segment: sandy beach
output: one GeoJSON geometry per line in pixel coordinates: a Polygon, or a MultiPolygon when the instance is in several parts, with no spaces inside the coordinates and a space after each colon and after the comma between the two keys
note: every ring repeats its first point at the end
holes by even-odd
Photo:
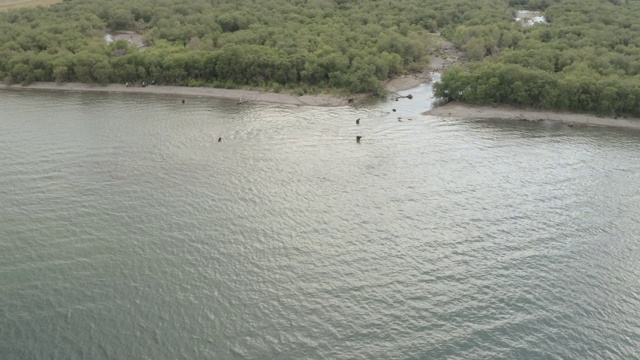
{"type": "Polygon", "coordinates": [[[146,87],[127,87],[123,84],[96,85],[92,84],[76,83],[68,83],[60,84],[45,82],[39,82],[23,86],[18,84],[12,85],[0,84],[0,89],[24,91],[29,90],[81,91],[84,92],[114,92],[140,94],[144,93],[149,94],[161,94],[174,95],[178,97],[192,96],[207,97],[232,100],[240,102],[251,102],[274,103],[308,106],[348,106],[348,98],[328,95],[307,95],[299,96],[281,93],[272,93],[249,90],[224,89],[201,87],[166,86],[154,85],[150,85],[146,87]]]}
{"type": "MultiPolygon", "coordinates": [[[[253,90],[223,89],[200,87],[165,86],[127,87],[123,84],[96,85],[92,84],[74,83],[57,84],[38,82],[26,86],[0,84],[0,90],[31,91],[37,91],[41,90],[95,92],[114,92],[140,94],[164,94],[179,97],[197,96],[224,99],[240,102],[274,103],[303,106],[318,106],[333,107],[349,105],[349,97],[342,97],[326,94],[297,96],[292,94],[263,92],[253,90]]],[[[576,125],[617,127],[640,130],[640,119],[603,117],[594,115],[569,113],[516,108],[509,106],[477,106],[456,102],[451,102],[428,111],[422,114],[434,116],[483,120],[498,119],[522,121],[556,121],[572,126],[576,125]]],[[[387,82],[386,86],[390,92],[394,92],[409,89],[430,81],[428,73],[421,73],[396,78],[387,82]]],[[[367,98],[367,95],[359,94],[353,97],[357,103],[367,98]]]]}
{"type": "MultiPolygon", "coordinates": [[[[58,84],[51,82],[38,82],[23,86],[19,84],[8,85],[0,82],[0,90],[29,90],[103,92],[142,93],[153,94],[163,94],[179,96],[194,96],[233,100],[241,102],[277,103],[304,106],[323,106],[332,107],[349,105],[349,99],[353,99],[357,103],[371,96],[366,94],[356,94],[348,96],[340,96],[328,94],[308,95],[297,96],[293,94],[265,92],[256,90],[230,89],[225,89],[206,87],[193,87],[156,85],[128,87],[123,84],[111,84],[105,85],[78,83],[66,83],[58,84]]],[[[394,92],[409,89],[430,81],[427,70],[425,72],[397,77],[388,81],[385,85],[390,92],[394,92]]]]}
{"type": "Polygon", "coordinates": [[[615,127],[631,129],[640,129],[640,119],[602,117],[594,115],[557,112],[531,109],[523,109],[506,106],[475,106],[456,102],[452,102],[422,113],[426,115],[456,118],[476,119],[481,120],[499,119],[521,121],[554,121],[563,123],[569,126],[579,125],[588,126],[598,126],[615,127]]]}

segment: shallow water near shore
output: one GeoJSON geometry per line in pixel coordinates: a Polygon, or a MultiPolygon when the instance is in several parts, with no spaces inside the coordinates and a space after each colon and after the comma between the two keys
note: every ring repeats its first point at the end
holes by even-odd
{"type": "Polygon", "coordinates": [[[372,102],[363,106],[330,108],[255,104],[193,97],[184,106],[173,96],[151,95],[0,91],[0,359],[310,359],[637,358],[640,345],[640,158],[639,131],[567,126],[559,123],[483,122],[418,115],[430,108],[430,85],[401,92],[415,98],[372,102]]]}

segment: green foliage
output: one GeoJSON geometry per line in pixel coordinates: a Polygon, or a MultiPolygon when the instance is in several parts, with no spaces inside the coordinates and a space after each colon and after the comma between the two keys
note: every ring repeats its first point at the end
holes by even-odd
{"type": "Polygon", "coordinates": [[[0,15],[0,74],[12,82],[51,81],[61,82],[74,81],[102,83],[115,82],[122,83],[155,80],[157,84],[173,84],[191,86],[210,85],[226,87],[250,86],[276,90],[299,89],[306,93],[315,92],[319,89],[337,89],[341,91],[384,93],[382,80],[424,66],[427,50],[424,38],[429,31],[435,31],[439,24],[449,24],[450,20],[438,12],[439,0],[432,0],[434,7],[417,0],[394,2],[375,0],[341,1],[323,0],[277,0],[273,1],[193,0],[186,3],[179,0],[114,0],[107,2],[80,0],[69,0],[50,7],[12,11],[0,15]],[[102,39],[106,32],[125,31],[142,32],[147,47],[140,50],[123,39],[107,45],[102,39]]]}
{"type": "Polygon", "coordinates": [[[511,0],[506,3],[497,2],[492,11],[487,3],[486,13],[506,11],[513,14],[516,9],[545,10],[545,15],[549,23],[524,28],[510,19],[500,20],[497,16],[491,24],[476,24],[477,20],[461,18],[444,34],[466,53],[473,62],[466,69],[452,68],[443,74],[442,83],[436,84],[436,95],[444,98],[479,104],[505,103],[532,107],[580,112],[591,112],[611,115],[628,114],[640,117],[640,21],[635,14],[640,13],[640,1],[560,0],[511,0]]]}
{"type": "Polygon", "coordinates": [[[339,91],[384,93],[383,81],[398,74],[424,69],[427,59],[426,33],[438,31],[465,53],[471,62],[464,68],[453,68],[444,73],[436,89],[437,96],[475,103],[506,103],[552,109],[640,115],[640,19],[640,0],[402,0],[243,0],[114,0],[108,1],[68,0],[45,8],[21,9],[0,13],[0,77],[7,83],[28,83],[36,81],[110,83],[154,81],[159,84],[236,88],[246,86],[311,94],[325,88],[339,91]],[[140,49],[123,39],[107,45],[102,38],[106,33],[125,30],[142,33],[147,47],[140,49]],[[542,10],[549,23],[525,28],[514,21],[515,10],[542,10]]]}

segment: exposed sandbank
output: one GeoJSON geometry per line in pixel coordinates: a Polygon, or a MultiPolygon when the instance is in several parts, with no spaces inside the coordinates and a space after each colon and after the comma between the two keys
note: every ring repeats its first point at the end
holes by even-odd
{"type": "Polygon", "coordinates": [[[422,84],[431,82],[431,78],[428,72],[424,72],[418,73],[400,76],[389,80],[385,83],[385,86],[389,92],[393,93],[394,92],[406,90],[411,89],[417,87],[422,84]]]}
{"type": "Polygon", "coordinates": [[[427,115],[444,117],[489,120],[492,119],[498,119],[522,121],[555,121],[563,123],[569,126],[577,125],[598,126],[615,127],[640,130],[640,119],[601,117],[594,115],[569,113],[546,111],[531,109],[522,109],[506,106],[476,106],[455,102],[451,102],[428,111],[422,114],[427,115]]]}
{"type": "Polygon", "coordinates": [[[261,92],[262,91],[230,89],[223,89],[203,87],[163,86],[155,85],[131,87],[127,87],[123,84],[96,85],[92,84],[76,83],[66,83],[60,84],[45,82],[37,82],[25,86],[19,85],[8,85],[0,83],[0,89],[15,90],[55,90],[89,92],[114,92],[139,94],[143,93],[152,94],[162,94],[180,96],[197,96],[231,100],[245,102],[259,102],[314,106],[344,106],[348,105],[348,98],[329,95],[308,95],[298,96],[290,94],[261,92]]]}
{"type": "MultiPolygon", "coordinates": [[[[134,93],[161,94],[181,96],[197,96],[231,100],[245,102],[275,103],[305,106],[323,106],[332,107],[349,105],[349,99],[353,99],[357,103],[367,98],[368,94],[356,94],[348,96],[340,96],[328,94],[308,95],[297,96],[293,94],[266,92],[255,90],[210,88],[211,87],[192,87],[155,85],[128,87],[123,84],[111,84],[105,85],[78,83],[65,83],[59,84],[51,82],[37,82],[27,85],[20,84],[8,85],[0,82],[0,89],[11,90],[46,90],[90,92],[111,92],[134,93]]],[[[386,82],[386,87],[391,92],[405,90],[413,88],[423,83],[429,82],[430,78],[427,72],[400,76],[386,82]]]]}

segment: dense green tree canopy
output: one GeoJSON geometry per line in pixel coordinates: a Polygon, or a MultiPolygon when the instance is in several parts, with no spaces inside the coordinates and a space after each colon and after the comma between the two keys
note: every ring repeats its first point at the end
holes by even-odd
{"type": "Polygon", "coordinates": [[[630,114],[636,116],[640,115],[640,17],[640,0],[545,0],[511,0],[501,5],[512,13],[517,9],[543,10],[548,23],[527,27],[523,27],[509,19],[497,20],[487,24],[476,24],[466,20],[446,30],[445,35],[466,52],[471,62],[463,68],[452,68],[443,75],[443,81],[435,87],[437,95],[449,99],[479,104],[506,103],[524,106],[580,112],[591,112],[612,115],[630,114]]]}
{"type": "Polygon", "coordinates": [[[271,89],[291,88],[306,91],[332,88],[352,92],[384,92],[381,81],[397,74],[419,68],[424,68],[427,49],[426,34],[447,21],[433,9],[416,0],[403,2],[368,0],[353,1],[337,0],[189,0],[68,0],[46,8],[16,10],[0,14],[0,78],[9,83],[27,83],[35,81],[136,82],[154,80],[159,84],[202,85],[229,87],[248,85],[271,89]],[[123,40],[108,44],[102,39],[106,33],[125,30],[143,33],[147,47],[141,50],[123,40]]]}
{"type": "Polygon", "coordinates": [[[500,103],[575,111],[640,115],[640,17],[640,0],[268,0],[67,0],[45,8],[13,10],[0,14],[0,78],[9,83],[28,83],[33,81],[130,82],[155,81],[159,84],[226,87],[253,86],[276,91],[287,89],[302,93],[333,89],[349,92],[385,92],[381,81],[398,74],[425,68],[429,32],[439,32],[466,53],[469,63],[447,71],[435,90],[439,97],[479,104],[500,103]],[[102,37],[107,33],[127,30],[143,34],[146,48],[139,48],[122,40],[107,44],[102,37]],[[516,10],[541,10],[549,23],[525,27],[514,21],[516,10]]]}

